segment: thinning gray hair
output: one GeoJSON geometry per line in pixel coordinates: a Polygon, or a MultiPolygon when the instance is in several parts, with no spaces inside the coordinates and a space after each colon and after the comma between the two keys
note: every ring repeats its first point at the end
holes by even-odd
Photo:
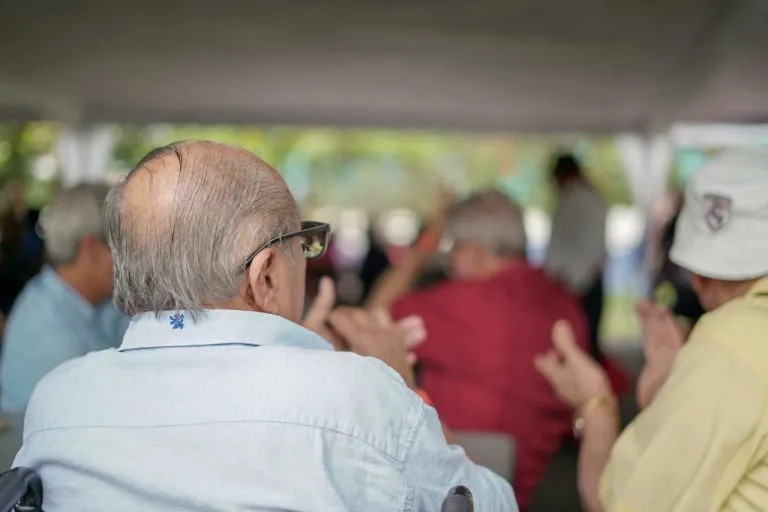
{"type": "Polygon", "coordinates": [[[55,196],[53,200],[43,211],[40,218],[40,222],[47,256],[52,265],[57,266],[73,262],[77,258],[82,240],[87,236],[94,236],[104,240],[105,236],[102,215],[104,202],[109,190],[108,185],[98,184],[83,184],[60,190],[55,196]]]}
{"type": "Polygon", "coordinates": [[[526,237],[523,210],[500,191],[489,190],[475,194],[453,206],[447,213],[445,221],[445,234],[456,243],[472,243],[485,248],[502,257],[520,257],[526,255],[526,237]]]}
{"type": "Polygon", "coordinates": [[[120,311],[129,316],[141,313],[183,310],[195,313],[206,307],[233,299],[238,293],[245,277],[239,268],[252,251],[272,238],[297,229],[300,221],[298,208],[285,183],[269,165],[247,151],[209,142],[181,142],[153,150],[120,182],[111,189],[105,205],[106,231],[114,262],[114,303],[120,311]],[[136,198],[130,187],[132,179],[148,180],[148,197],[136,198]],[[170,173],[176,176],[164,191],[160,173],[170,173]],[[159,206],[153,198],[163,194],[173,197],[166,206],[159,206]],[[139,177],[143,171],[150,174],[139,177]]]}

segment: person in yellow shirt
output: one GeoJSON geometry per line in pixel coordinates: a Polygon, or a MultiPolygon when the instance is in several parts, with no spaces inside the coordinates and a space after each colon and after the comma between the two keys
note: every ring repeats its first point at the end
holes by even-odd
{"type": "Polygon", "coordinates": [[[580,436],[579,490],[586,508],[592,512],[768,512],[768,148],[727,152],[709,162],[694,177],[686,192],[685,204],[676,231],[671,260],[694,274],[692,283],[703,306],[709,311],[697,324],[685,344],[659,342],[651,348],[645,372],[653,382],[645,410],[620,434],[615,398],[600,366],[575,344],[569,326],[561,321],[553,330],[554,349],[536,359],[537,367],[560,398],[575,409],[574,431],[580,436]]]}

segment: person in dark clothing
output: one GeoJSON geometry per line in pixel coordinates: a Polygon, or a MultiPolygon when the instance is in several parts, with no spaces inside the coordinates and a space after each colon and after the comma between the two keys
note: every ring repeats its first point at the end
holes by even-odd
{"type": "Polygon", "coordinates": [[[38,223],[41,211],[37,209],[31,209],[27,212],[21,235],[21,241],[23,250],[29,261],[34,266],[41,267],[45,257],[44,243],[38,228],[38,223]]]}
{"type": "Polygon", "coordinates": [[[362,302],[367,299],[374,285],[382,274],[389,268],[390,264],[389,258],[385,250],[377,240],[373,232],[369,231],[368,236],[369,244],[369,248],[364,260],[360,269],[359,276],[363,286],[362,302]]]}
{"type": "Polygon", "coordinates": [[[44,258],[44,251],[42,247],[42,240],[38,234],[36,229],[39,210],[29,210],[21,219],[10,210],[2,216],[0,223],[0,231],[2,235],[0,242],[0,313],[7,316],[14,302],[26,283],[40,271],[44,258]]]}

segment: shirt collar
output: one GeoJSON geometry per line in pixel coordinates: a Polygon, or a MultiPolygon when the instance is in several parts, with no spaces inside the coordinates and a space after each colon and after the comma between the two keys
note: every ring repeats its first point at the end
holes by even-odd
{"type": "Polygon", "coordinates": [[[188,312],[178,311],[163,312],[159,314],[149,313],[137,315],[132,319],[123,339],[120,351],[173,347],[186,347],[220,345],[278,346],[312,349],[333,350],[332,346],[315,333],[297,324],[276,315],[256,312],[229,310],[203,310],[193,315],[188,312]]]}
{"type": "Polygon", "coordinates": [[[63,298],[66,302],[71,304],[88,320],[93,320],[96,315],[96,309],[92,304],[87,301],[67,283],[63,281],[56,271],[51,266],[45,266],[40,274],[40,278],[44,287],[57,296],[63,298]]]}
{"type": "Polygon", "coordinates": [[[750,289],[747,294],[748,297],[759,295],[764,295],[768,294],[768,277],[761,279],[753,285],[750,289]]]}

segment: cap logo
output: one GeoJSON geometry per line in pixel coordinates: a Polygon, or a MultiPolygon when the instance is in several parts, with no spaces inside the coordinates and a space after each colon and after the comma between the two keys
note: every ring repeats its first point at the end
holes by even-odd
{"type": "Polygon", "coordinates": [[[718,232],[725,228],[731,220],[732,200],[728,197],[712,194],[704,195],[705,211],[705,216],[706,222],[710,230],[714,233],[718,232]]]}

